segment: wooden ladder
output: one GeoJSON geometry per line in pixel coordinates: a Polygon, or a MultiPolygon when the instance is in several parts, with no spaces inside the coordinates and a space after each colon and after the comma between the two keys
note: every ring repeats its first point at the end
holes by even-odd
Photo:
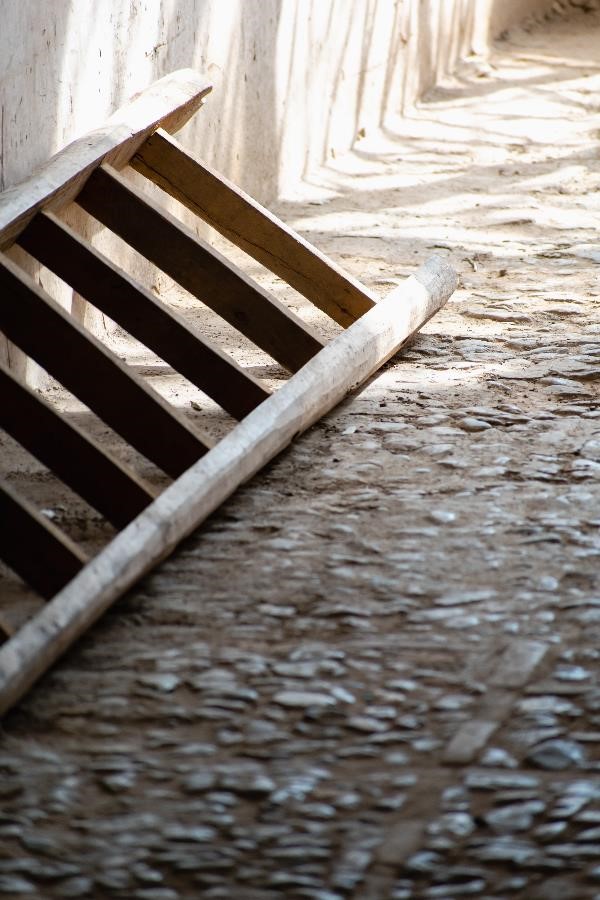
{"type": "Polygon", "coordinates": [[[134,448],[173,480],[161,493],[4,367],[0,366],[0,427],[119,530],[115,538],[91,560],[55,525],[7,485],[0,485],[0,557],[48,602],[0,646],[0,715],[9,709],[33,683],[117,598],[166,555],[245,481],[393,355],[448,299],[457,283],[450,265],[435,257],[382,301],[237,187],[189,153],[171,136],[193,115],[211,88],[198,74],[186,69],[159,80],[108,121],[107,125],[70,145],[30,179],[0,195],[0,332],[46,370],[134,448]],[[62,308],[4,252],[15,243],[117,323],[239,421],[216,445],[62,308]],[[274,393],[62,221],[60,214],[75,203],[282,365],[292,376],[274,393]],[[286,282],[346,329],[325,345],[308,325],[210,245],[205,243],[125,176],[129,167],[136,170],[286,282]]]}

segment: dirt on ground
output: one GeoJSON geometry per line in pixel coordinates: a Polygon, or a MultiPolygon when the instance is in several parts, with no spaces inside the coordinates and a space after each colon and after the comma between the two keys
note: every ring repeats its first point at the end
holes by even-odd
{"type": "MultiPolygon", "coordinates": [[[[116,606],[4,721],[0,737],[0,896],[182,899],[187,898],[410,900],[414,898],[600,898],[600,394],[600,322],[597,315],[600,208],[600,14],[592,10],[510,33],[487,60],[469,59],[415,110],[309,176],[298,195],[279,207],[281,217],[369,286],[384,295],[433,252],[447,256],[461,274],[461,287],[409,348],[233,497],[165,563],[116,606]]],[[[92,549],[111,537],[108,527],[3,438],[2,455],[9,479],[45,505],[49,516],[92,549]]],[[[105,338],[164,394],[217,437],[234,423],[119,332],[105,338]]],[[[274,388],[286,375],[178,289],[161,284],[162,295],[274,388]]],[[[338,330],[294,293],[252,263],[249,271],[328,337],[338,330]]],[[[5,571],[1,583],[4,619],[16,622],[37,601],[5,571]]],[[[119,447],[97,420],[55,386],[50,393],[74,418],[119,447]]],[[[138,459],[143,474],[159,483],[160,475],[138,459]]]]}

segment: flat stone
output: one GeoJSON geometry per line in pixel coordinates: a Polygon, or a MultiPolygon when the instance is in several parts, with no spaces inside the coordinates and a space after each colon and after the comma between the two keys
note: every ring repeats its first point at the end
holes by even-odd
{"type": "Polygon", "coordinates": [[[580,682],[588,680],[591,676],[591,672],[581,666],[573,665],[561,665],[556,668],[553,673],[553,677],[560,681],[573,682],[580,682]]]}
{"type": "Polygon", "coordinates": [[[474,819],[471,815],[465,812],[449,812],[444,814],[430,824],[427,829],[429,834],[440,834],[447,833],[457,837],[465,837],[470,835],[476,828],[474,819]]]}
{"type": "Polygon", "coordinates": [[[546,723],[550,728],[555,722],[554,716],[558,716],[565,715],[575,717],[581,715],[581,710],[570,701],[562,697],[551,694],[540,694],[535,696],[527,697],[520,701],[517,705],[518,712],[525,713],[529,716],[535,717],[536,723],[543,727],[546,723]]]}
{"type": "Polygon", "coordinates": [[[35,885],[31,882],[17,875],[0,875],[0,894],[15,896],[20,896],[35,897],[36,891],[35,885]]]}
{"type": "Polygon", "coordinates": [[[429,850],[422,850],[409,857],[405,862],[405,868],[412,873],[423,874],[433,874],[440,870],[442,865],[442,858],[439,853],[429,850]]]}
{"type": "Polygon", "coordinates": [[[470,804],[469,792],[461,785],[454,785],[445,789],[442,794],[441,801],[441,808],[450,811],[468,811],[470,804]]]}
{"type": "Polygon", "coordinates": [[[534,818],[545,810],[546,806],[543,801],[530,801],[518,804],[510,804],[494,809],[485,815],[485,822],[495,833],[506,834],[529,830],[533,824],[534,818]]]}
{"type": "Polygon", "coordinates": [[[215,773],[206,769],[205,771],[194,772],[187,776],[182,781],[182,789],[189,793],[200,793],[211,789],[216,785],[217,781],[215,773]]]}
{"type": "Polygon", "coordinates": [[[96,884],[102,888],[106,888],[110,891],[126,890],[131,885],[131,876],[129,871],[124,868],[113,868],[109,867],[100,874],[96,876],[96,884]]]}
{"type": "Polygon", "coordinates": [[[504,323],[524,324],[532,322],[531,317],[523,313],[508,311],[474,307],[462,310],[462,315],[470,318],[494,321],[504,323]]]}
{"type": "Polygon", "coordinates": [[[585,755],[582,747],[573,741],[555,739],[543,743],[532,749],[527,755],[529,762],[541,768],[552,770],[560,770],[583,765],[585,761],[585,755]]]}
{"type": "Polygon", "coordinates": [[[497,595],[497,591],[491,589],[471,590],[462,590],[449,592],[436,599],[436,605],[443,606],[457,606],[477,603],[493,599],[497,595]]]}
{"type": "Polygon", "coordinates": [[[433,521],[440,524],[449,524],[455,521],[456,517],[455,513],[448,510],[438,509],[434,509],[429,514],[429,518],[433,521]]]}
{"type": "Polygon", "coordinates": [[[569,843],[565,842],[564,844],[553,844],[547,845],[546,850],[553,855],[564,858],[571,858],[578,859],[589,858],[596,860],[600,858],[600,844],[596,843],[569,843]]]}
{"type": "Polygon", "coordinates": [[[275,674],[285,677],[298,678],[315,678],[319,672],[321,666],[321,662],[317,660],[305,660],[307,661],[289,662],[278,663],[273,666],[273,670],[275,674]]]}
{"type": "Polygon", "coordinates": [[[143,884],[159,884],[164,880],[164,876],[162,872],[143,863],[139,863],[132,866],[131,871],[132,875],[140,882],[143,884]]]}
{"type": "Polygon", "coordinates": [[[186,826],[178,824],[171,824],[163,827],[162,834],[165,840],[199,843],[209,842],[213,840],[217,837],[217,833],[214,828],[203,826],[186,826]]]}
{"type": "Polygon", "coordinates": [[[563,796],[559,797],[551,811],[552,818],[569,818],[581,812],[584,807],[589,803],[589,798],[585,796],[573,795],[567,793],[563,796]]]}
{"type": "Polygon", "coordinates": [[[486,750],[482,756],[480,761],[481,765],[492,767],[504,767],[513,769],[518,766],[517,760],[507,751],[502,748],[493,747],[486,750]]]}
{"type": "Polygon", "coordinates": [[[480,895],[486,886],[486,880],[479,878],[468,881],[461,880],[459,884],[451,883],[439,883],[426,889],[423,894],[424,898],[446,900],[456,895],[459,891],[461,897],[480,895]]]}
{"type": "Polygon", "coordinates": [[[377,809],[386,810],[397,810],[404,806],[406,799],[406,794],[402,793],[397,793],[395,794],[388,794],[382,798],[377,803],[377,809]]]}
{"type": "Polygon", "coordinates": [[[586,829],[578,834],[576,840],[579,841],[600,841],[600,825],[595,827],[586,829]]]}
{"type": "Polygon", "coordinates": [[[142,685],[162,692],[169,693],[175,690],[181,684],[181,680],[176,674],[166,672],[164,673],[151,673],[138,678],[138,682],[142,685]]]}
{"type": "Polygon", "coordinates": [[[371,716],[352,716],[347,721],[347,726],[352,729],[364,732],[371,733],[383,732],[388,731],[390,726],[388,722],[371,716]]]}
{"type": "Polygon", "coordinates": [[[56,881],[65,878],[76,876],[81,874],[81,870],[76,866],[68,863],[58,862],[59,863],[37,861],[30,859],[24,867],[22,871],[26,872],[32,877],[39,881],[56,881]]]}
{"type": "Polygon", "coordinates": [[[546,842],[554,840],[560,836],[568,827],[568,822],[561,820],[556,820],[558,821],[547,822],[540,825],[533,829],[532,834],[539,840],[546,842]]]}
{"type": "Polygon", "coordinates": [[[286,707],[294,708],[323,707],[334,706],[336,703],[335,698],[328,694],[304,691],[281,691],[273,696],[274,702],[286,707]]]}
{"type": "Polygon", "coordinates": [[[297,613],[297,609],[295,606],[291,606],[272,604],[261,604],[258,608],[260,613],[277,618],[293,618],[297,613]]]}
{"type": "Polygon", "coordinates": [[[331,686],[330,691],[332,697],[344,703],[349,704],[354,703],[356,699],[354,695],[347,690],[344,686],[336,684],[331,686]]]}
{"type": "Polygon", "coordinates": [[[501,836],[487,841],[479,842],[478,846],[469,849],[469,853],[477,859],[486,862],[508,862],[512,865],[522,865],[530,863],[540,856],[536,844],[523,840],[516,840],[510,837],[501,836]]]}
{"type": "Polygon", "coordinates": [[[466,787],[476,790],[494,791],[499,790],[525,790],[538,788],[539,780],[536,776],[515,772],[511,773],[505,772],[479,771],[475,770],[467,773],[465,780],[466,787]]]}
{"type": "Polygon", "coordinates": [[[475,699],[470,695],[466,694],[448,694],[437,699],[433,705],[433,709],[441,711],[455,711],[464,709],[472,705],[475,699]]]}
{"type": "Polygon", "coordinates": [[[468,416],[458,421],[459,426],[463,431],[475,433],[489,430],[492,426],[486,421],[482,419],[468,416]]]}
{"type": "Polygon", "coordinates": [[[239,794],[251,796],[264,796],[270,794],[275,790],[276,786],[274,781],[264,773],[256,771],[246,770],[248,771],[231,769],[219,773],[219,782],[222,787],[239,794]]]}

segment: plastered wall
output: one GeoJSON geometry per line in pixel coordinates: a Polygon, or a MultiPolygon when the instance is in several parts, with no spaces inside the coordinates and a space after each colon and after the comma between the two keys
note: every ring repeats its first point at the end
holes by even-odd
{"type": "MultiPolygon", "coordinates": [[[[159,76],[188,65],[208,74],[215,88],[201,111],[181,134],[182,141],[264,203],[287,193],[307,169],[332,153],[348,150],[361,130],[371,131],[384,123],[387,115],[404,109],[464,55],[485,50],[488,37],[530,13],[550,7],[550,0],[50,0],[0,0],[0,190],[15,184],[69,142],[101,123],[112,111],[159,76]]],[[[34,383],[40,374],[0,337],[0,356],[34,383]]],[[[42,284],[81,318],[86,306],[42,271],[42,284]]],[[[88,325],[102,328],[101,321],[88,314],[88,325]]]]}

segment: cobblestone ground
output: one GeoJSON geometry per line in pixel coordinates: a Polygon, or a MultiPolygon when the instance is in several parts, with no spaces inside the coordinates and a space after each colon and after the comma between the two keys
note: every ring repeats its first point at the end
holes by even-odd
{"type": "Polygon", "coordinates": [[[598,272],[600,17],[585,15],[516,34],[499,46],[490,66],[470,64],[376,147],[367,134],[357,153],[314,175],[312,203],[285,205],[283,216],[372,285],[385,291],[433,248],[450,255],[462,273],[462,288],[410,349],[249,484],[92,632],[5,722],[0,737],[0,896],[45,898],[86,897],[161,900],[208,898],[320,900],[430,898],[600,898],[599,474],[600,454],[598,272]]]}

